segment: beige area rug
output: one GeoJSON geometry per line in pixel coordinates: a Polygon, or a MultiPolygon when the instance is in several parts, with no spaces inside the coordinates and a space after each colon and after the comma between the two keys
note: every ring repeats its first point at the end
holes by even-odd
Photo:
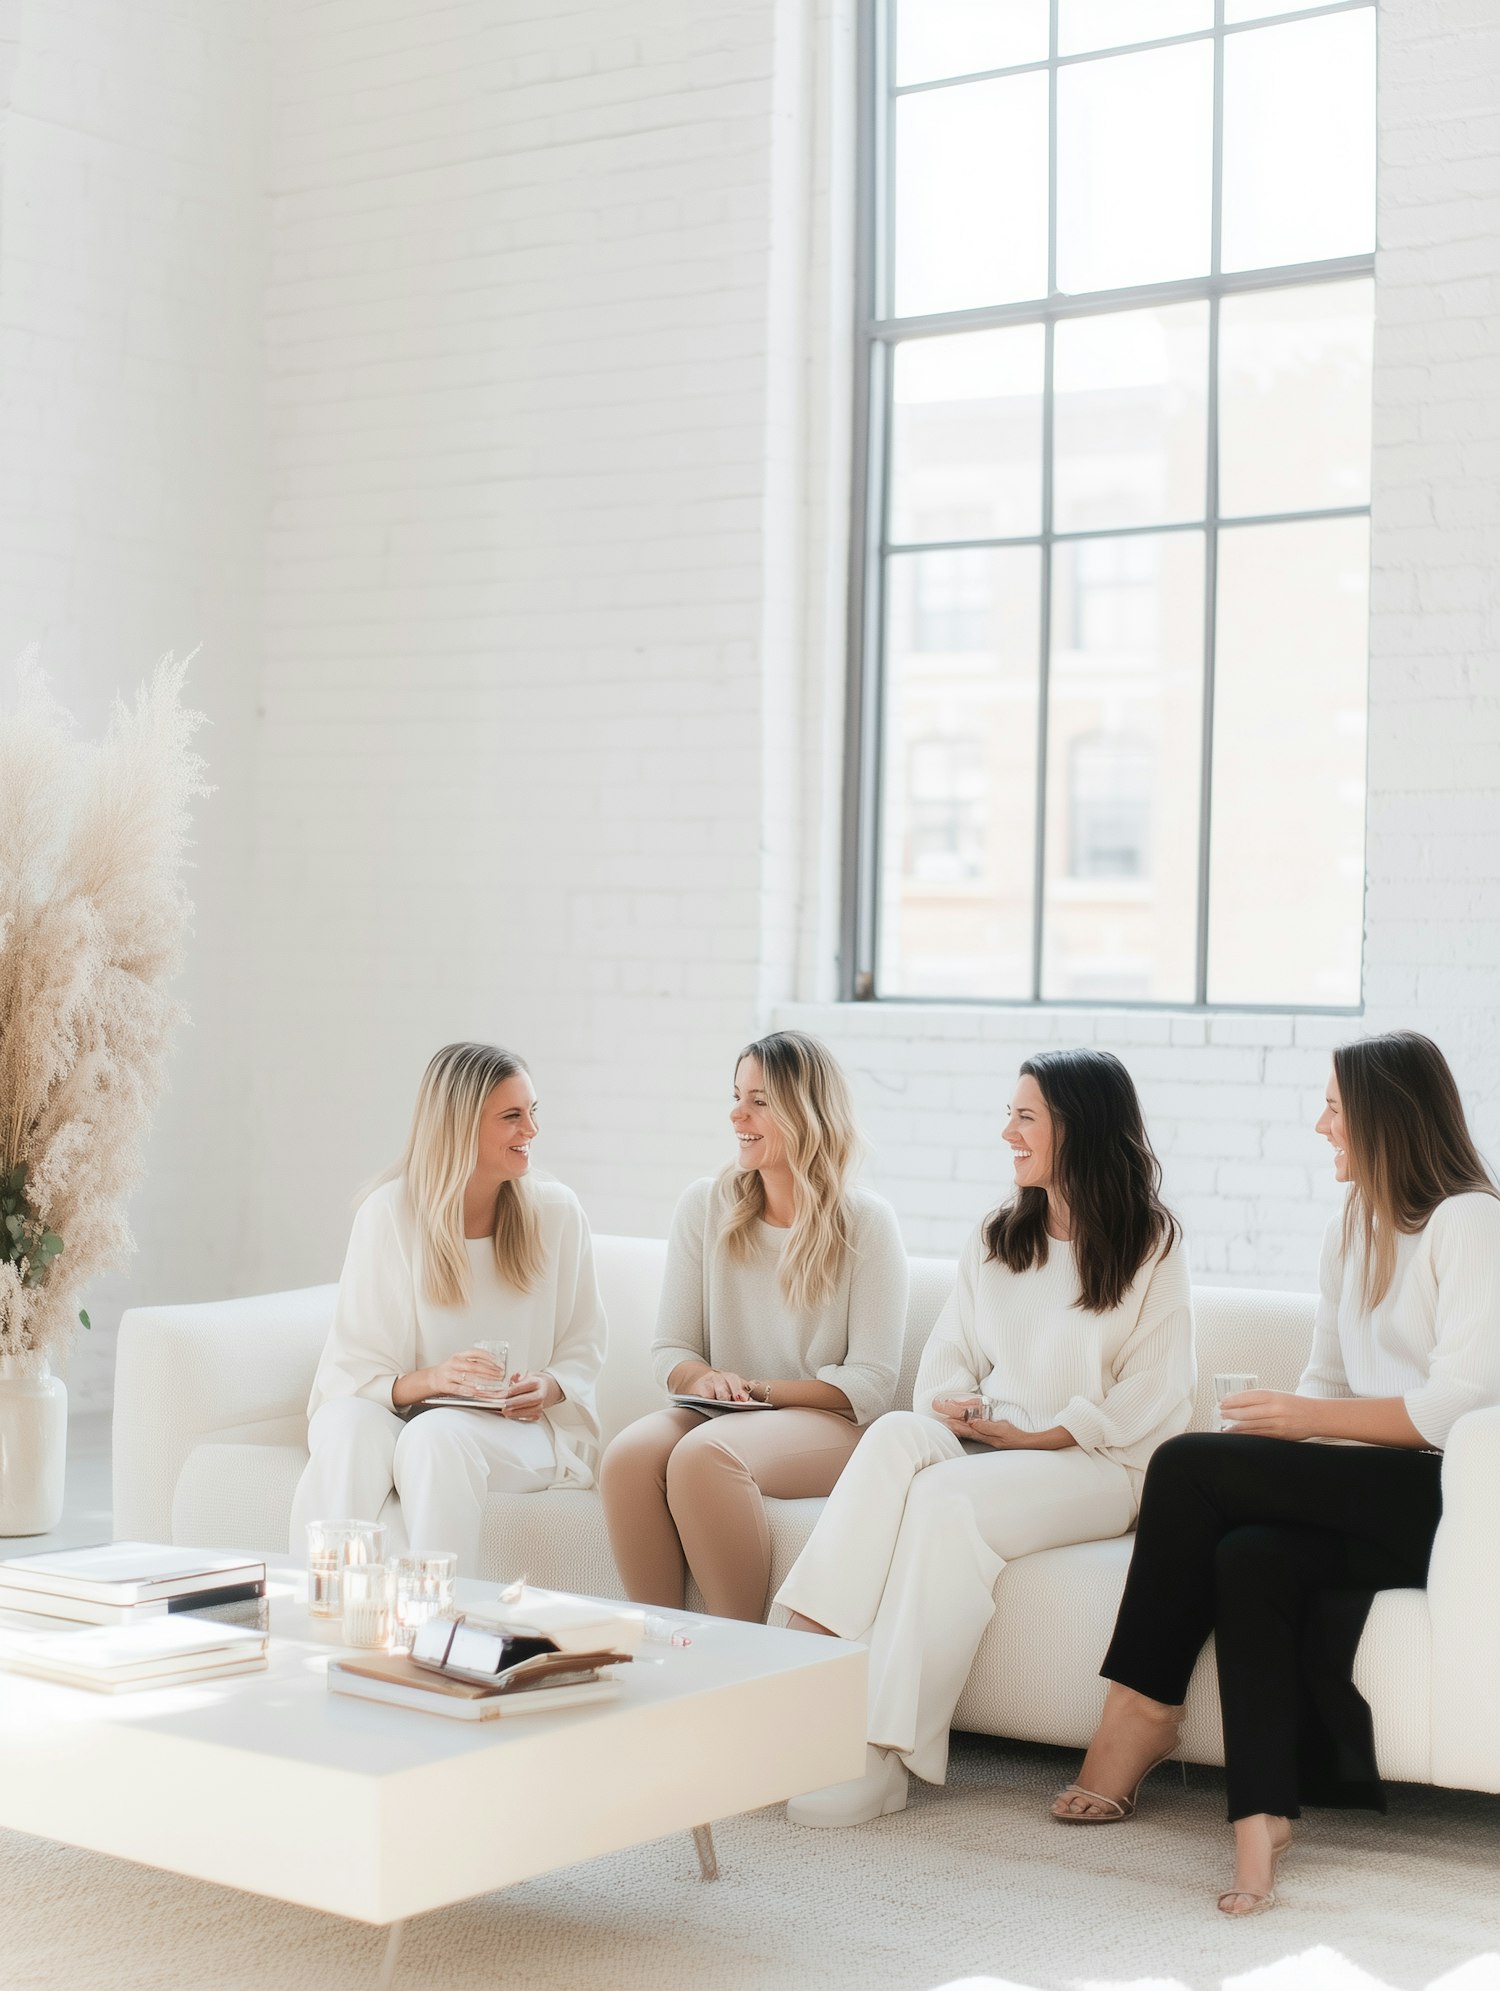
{"type": "MultiPolygon", "coordinates": [[[[946,1790],[922,1788],[906,1813],[855,1831],[814,1832],[788,1827],[779,1807],[717,1826],[722,1879],[702,1884],[687,1835],[600,1860],[413,1921],[396,1976],[397,1991],[783,1991],[784,1987],[1079,1991],[1084,1987],[1206,1991],[1376,1991],[1500,1991],[1500,1799],[1396,1786],[1389,1815],[1313,1814],[1283,1869],[1283,1906],[1239,1925],[1221,1921],[1212,1897],[1228,1876],[1221,1778],[1205,1769],[1157,1771],[1137,1822],[1088,1831],[1053,1825],[1043,1805],[1077,1760],[1055,1751],[962,1738],[946,1790]]],[[[385,1942],[379,1931],[15,1835],[0,1834],[0,1985],[62,1991],[372,1991],[385,1942]]]]}

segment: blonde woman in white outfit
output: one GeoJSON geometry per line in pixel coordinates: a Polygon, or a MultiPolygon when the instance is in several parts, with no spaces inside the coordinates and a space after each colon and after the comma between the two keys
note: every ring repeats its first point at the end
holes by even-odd
{"type": "Polygon", "coordinates": [[[1118,1536],[1132,1528],[1145,1466],[1155,1446],[1188,1425],[1194,1380],[1189,1282],[1178,1226],[1158,1197],[1160,1174],[1128,1072],[1109,1052],[1083,1050],[1042,1053],[1022,1065],[1004,1138],[1013,1150],[1016,1195],[977,1230],[961,1256],[957,1286],[924,1352],[912,1412],[885,1416],[866,1434],[778,1596],[794,1626],[869,1643],[869,1752],[863,1777],[792,1801],[787,1817],[803,1825],[855,1825],[905,1806],[909,1771],[934,1784],[945,1780],[950,1720],[993,1609],[993,1587],[1007,1560],[1050,1547],[1118,1536]]]}
{"type": "Polygon", "coordinates": [[[456,1551],[461,1575],[477,1575],[480,1524],[487,1492],[592,1485],[600,1437],[594,1394],[606,1340],[587,1220],[569,1188],[531,1174],[531,1149],[537,1133],[536,1096],[522,1060],[493,1046],[464,1043],[439,1050],[423,1076],[403,1164],[365,1199],[356,1215],[330,1332],[309,1399],[309,1460],[294,1501],[290,1547],[300,1554],[305,1522],[322,1517],[376,1517],[394,1489],[411,1548],[456,1551]],[[509,1342],[509,1381],[497,1408],[423,1408],[431,1397],[490,1398],[507,1377],[474,1346],[480,1340],[509,1342]]]}
{"type": "Polygon", "coordinates": [[[792,1499],[827,1495],[870,1421],[890,1407],[898,1374],[909,1270],[894,1212],[882,1198],[849,1184],[858,1146],[847,1080],[826,1047],[801,1032],[777,1032],[746,1047],[736,1062],[731,1116],[738,1152],[732,1167],[687,1189],[673,1218],[653,1352],[657,1378],[666,1391],[731,1403],[755,1400],[773,1410],[714,1413],[674,1405],[639,1420],[612,1440],[599,1477],[613,1552],[631,1600],[681,1608],[689,1568],[710,1613],[759,1623],[766,1609],[772,1562],[763,1496],[792,1499]]]}

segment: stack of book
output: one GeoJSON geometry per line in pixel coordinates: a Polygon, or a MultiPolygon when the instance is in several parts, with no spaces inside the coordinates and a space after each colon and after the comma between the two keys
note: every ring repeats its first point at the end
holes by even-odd
{"type": "Polygon", "coordinates": [[[177,1685],[191,1685],[226,1676],[264,1670],[267,1665],[267,1636],[256,1629],[183,1615],[172,1615],[123,1626],[93,1626],[35,1634],[0,1631],[0,1667],[53,1682],[110,1694],[177,1685]]]}
{"type": "Polygon", "coordinates": [[[218,1612],[263,1631],[266,1567],[263,1559],[156,1544],[124,1541],[0,1560],[0,1611],[24,1613],[32,1617],[122,1628],[181,1612],[218,1612]]]}

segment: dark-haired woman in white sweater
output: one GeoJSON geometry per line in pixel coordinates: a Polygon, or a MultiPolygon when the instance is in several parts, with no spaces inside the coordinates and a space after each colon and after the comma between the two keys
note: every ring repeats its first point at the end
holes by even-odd
{"type": "Polygon", "coordinates": [[[885,1416],[866,1434],[778,1597],[795,1627],[867,1641],[870,1649],[867,1769],[861,1778],[791,1801],[787,1817],[802,1825],[854,1825],[905,1806],[908,1770],[935,1784],[944,1781],[951,1718],[994,1606],[993,1587],[1006,1561],[1044,1548],[1118,1536],[1132,1527],[1145,1466],[1155,1446],[1188,1424],[1194,1376],[1188,1277],[1177,1225],[1158,1197],[1159,1173],[1128,1072],[1110,1053],[1087,1050],[1043,1053],[1023,1064],[1005,1137],[1013,1152],[1016,1194],[971,1237],[960,1261],[958,1287],[933,1332],[918,1375],[915,1412],[885,1416]]]}

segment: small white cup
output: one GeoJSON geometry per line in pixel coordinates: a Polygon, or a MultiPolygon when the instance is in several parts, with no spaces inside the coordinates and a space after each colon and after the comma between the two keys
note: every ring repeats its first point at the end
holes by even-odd
{"type": "MultiPolygon", "coordinates": [[[[1258,1387],[1258,1376],[1252,1373],[1231,1373],[1218,1373],[1214,1377],[1214,1390],[1217,1403],[1221,1406],[1226,1397],[1253,1390],[1258,1387]]],[[[1231,1421],[1225,1417],[1220,1407],[1215,1428],[1221,1432],[1228,1429],[1231,1421]]]]}

